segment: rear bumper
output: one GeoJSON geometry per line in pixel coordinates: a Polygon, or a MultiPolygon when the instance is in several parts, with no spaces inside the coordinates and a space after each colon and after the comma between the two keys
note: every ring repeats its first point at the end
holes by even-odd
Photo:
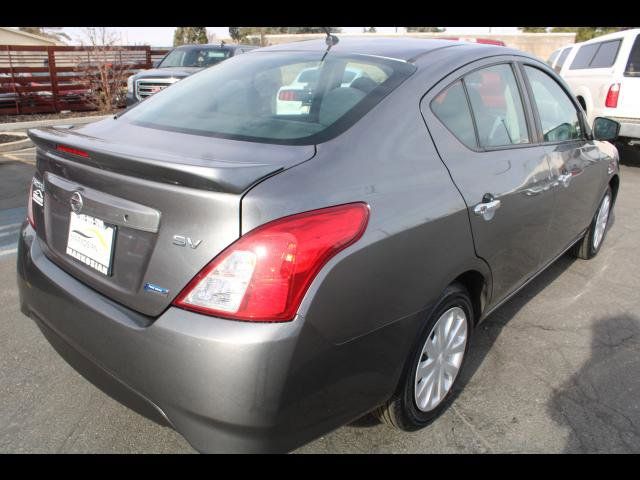
{"type": "Polygon", "coordinates": [[[200,452],[267,452],[289,450],[291,437],[277,427],[281,414],[280,395],[300,323],[294,321],[286,324],[251,324],[211,318],[172,308],[153,321],[109,300],[71,277],[45,257],[31,227],[26,225],[21,234],[18,255],[18,281],[22,311],[34,319],[52,344],[65,359],[91,381],[118,400],[135,410],[159,422],[172,425],[200,452]]]}
{"type": "Polygon", "coordinates": [[[620,128],[619,136],[634,139],[640,139],[640,118],[634,118],[610,117],[611,119],[616,121],[620,123],[621,127],[620,128]]]}
{"type": "Polygon", "coordinates": [[[94,384],[132,409],[161,423],[169,424],[198,450],[204,452],[281,452],[288,451],[360,416],[384,401],[392,394],[402,368],[404,353],[393,351],[394,362],[382,351],[400,331],[385,329],[340,346],[330,344],[300,317],[291,322],[258,324],[211,318],[172,307],[156,319],[150,319],[104,297],[66,273],[45,257],[31,227],[26,223],[21,233],[18,250],[18,282],[22,312],[35,320],[51,343],[68,362],[94,384]]]}

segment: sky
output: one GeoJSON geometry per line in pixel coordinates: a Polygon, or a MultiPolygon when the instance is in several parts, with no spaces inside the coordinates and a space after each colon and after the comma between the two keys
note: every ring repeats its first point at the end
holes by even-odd
{"type": "MultiPolygon", "coordinates": [[[[108,29],[120,35],[122,44],[134,45],[139,44],[148,44],[152,46],[171,46],[173,43],[173,34],[176,27],[111,27],[108,29]]],[[[518,33],[517,27],[446,27],[446,34],[483,34],[494,33],[518,33]]],[[[71,44],[80,44],[83,37],[82,27],[65,27],[64,32],[68,34],[72,39],[71,44]]],[[[220,38],[228,37],[228,27],[206,27],[209,33],[214,33],[220,38]]],[[[344,33],[361,33],[364,27],[340,27],[344,33]]],[[[377,32],[382,33],[394,33],[396,27],[376,27],[377,32]]],[[[399,31],[403,27],[398,27],[399,31]]]]}

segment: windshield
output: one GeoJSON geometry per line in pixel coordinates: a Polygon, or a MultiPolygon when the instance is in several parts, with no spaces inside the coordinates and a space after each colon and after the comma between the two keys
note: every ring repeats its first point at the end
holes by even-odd
{"type": "Polygon", "coordinates": [[[179,48],[172,51],[163,59],[157,68],[180,67],[197,67],[204,68],[216,64],[229,57],[231,50],[220,48],[192,48],[179,48]]]}
{"type": "Polygon", "coordinates": [[[257,52],[236,56],[213,68],[207,69],[171,86],[124,113],[120,118],[138,125],[193,134],[271,143],[296,144],[312,144],[327,140],[348,128],[415,71],[415,67],[405,62],[362,55],[329,54],[322,60],[323,53],[295,52],[257,52]],[[345,71],[358,72],[358,77],[350,83],[344,83],[345,71]],[[299,81],[308,75],[309,83],[299,81]]]}

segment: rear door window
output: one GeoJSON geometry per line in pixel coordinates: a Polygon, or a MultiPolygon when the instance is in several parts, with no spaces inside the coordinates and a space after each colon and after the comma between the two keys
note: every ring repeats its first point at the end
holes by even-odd
{"type": "Polygon", "coordinates": [[[640,77],[640,34],[636,36],[636,37],[630,53],[628,61],[625,70],[624,75],[632,77],[640,77]]]}
{"type": "Polygon", "coordinates": [[[480,146],[487,148],[528,143],[530,142],[523,106],[519,89],[511,65],[502,64],[481,69],[467,75],[464,80],[478,133],[478,138],[480,146]]]}
{"type": "Polygon", "coordinates": [[[586,45],[581,46],[577,53],[575,58],[569,69],[604,68],[612,67],[615,62],[621,42],[620,39],[613,40],[586,45]]]}
{"type": "Polygon", "coordinates": [[[601,43],[589,66],[591,68],[605,68],[613,66],[615,62],[621,41],[622,40],[615,40],[601,43]]]}
{"type": "Polygon", "coordinates": [[[600,44],[588,44],[580,47],[570,67],[571,70],[588,68],[600,44]]]}
{"type": "Polygon", "coordinates": [[[538,112],[541,124],[544,142],[553,142],[573,140],[583,138],[583,133],[580,123],[577,109],[567,94],[557,82],[546,73],[536,68],[529,66],[524,66],[525,71],[532,89],[534,104],[538,112]]]}
{"type": "Polygon", "coordinates": [[[462,82],[459,80],[437,95],[431,103],[431,109],[435,115],[459,141],[470,148],[476,148],[477,146],[473,122],[467,99],[462,82]]]}

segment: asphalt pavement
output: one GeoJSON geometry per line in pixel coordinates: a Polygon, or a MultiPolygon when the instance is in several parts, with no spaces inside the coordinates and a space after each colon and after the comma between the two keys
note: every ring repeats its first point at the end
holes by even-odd
{"type": "MultiPolygon", "coordinates": [[[[590,452],[640,452],[640,256],[640,168],[623,166],[621,186],[613,223],[600,254],[590,262],[562,257],[479,327],[472,341],[468,369],[463,379],[464,386],[450,409],[429,427],[414,433],[398,432],[367,416],[303,446],[297,453],[359,453],[590,452]]],[[[190,453],[194,451],[179,434],[142,417],[111,399],[80,376],[59,357],[31,320],[20,314],[15,279],[17,227],[25,217],[26,187],[34,169],[33,149],[0,157],[0,452],[190,453]]]]}

